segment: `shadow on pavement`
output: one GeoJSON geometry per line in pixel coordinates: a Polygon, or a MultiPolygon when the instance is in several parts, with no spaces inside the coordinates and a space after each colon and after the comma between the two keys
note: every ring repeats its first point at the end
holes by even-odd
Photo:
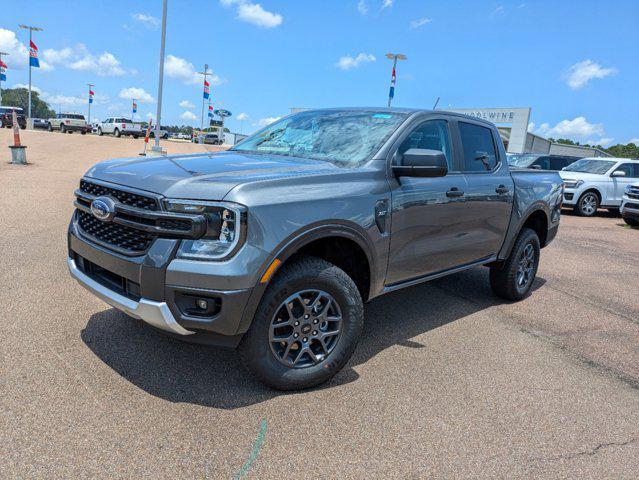
{"type": "MultiPolygon", "coordinates": [[[[233,409],[259,403],[282,394],[266,387],[254,379],[243,366],[237,351],[181,342],[158,333],[150,327],[114,309],[110,309],[93,315],[81,335],[83,342],[105,363],[124,378],[150,394],[174,402],[183,402],[225,409],[233,409]]],[[[352,360],[336,377],[318,389],[329,388],[354,381],[359,377],[352,367],[366,362],[380,352],[394,345],[416,349],[429,347],[422,338],[419,342],[410,339],[431,330],[503,302],[492,294],[488,282],[488,269],[478,268],[382,296],[370,302],[365,308],[365,329],[352,360]]],[[[538,277],[533,287],[534,291],[546,282],[538,277]]]]}

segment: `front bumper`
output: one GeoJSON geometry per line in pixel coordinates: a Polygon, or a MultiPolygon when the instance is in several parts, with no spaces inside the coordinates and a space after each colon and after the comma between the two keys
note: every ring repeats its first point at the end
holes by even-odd
{"type": "Polygon", "coordinates": [[[166,302],[159,302],[141,298],[137,302],[114,291],[99,283],[81,271],[76,264],[74,259],[68,257],[67,261],[70,273],[81,285],[98,297],[110,305],[126,313],[135,318],[140,319],[159,329],[169,332],[181,335],[190,335],[195,332],[187,330],[178,323],[173,315],[166,302]]]}
{"type": "Polygon", "coordinates": [[[635,200],[636,199],[630,199],[624,196],[624,200],[622,204],[620,209],[620,213],[623,218],[628,218],[636,220],[639,220],[639,199],[635,200]]]}
{"type": "Polygon", "coordinates": [[[563,205],[565,206],[567,205],[572,206],[576,205],[580,195],[580,193],[579,189],[571,189],[565,188],[564,190],[563,201],[563,205]]]}
{"type": "Polygon", "coordinates": [[[68,233],[68,265],[71,275],[84,287],[110,305],[157,328],[190,341],[233,347],[239,342],[246,328],[241,331],[241,326],[246,324],[245,316],[252,316],[254,310],[247,307],[253,288],[235,288],[219,281],[224,277],[207,277],[208,282],[202,282],[202,272],[187,272],[201,267],[198,262],[186,262],[174,259],[179,240],[157,239],[145,255],[129,257],[119,254],[85,239],[73,216],[68,233]],[[192,307],[196,299],[206,299],[212,309],[205,312],[194,311],[192,307]],[[170,274],[172,262],[181,267],[178,275],[170,274]]]}
{"type": "Polygon", "coordinates": [[[86,126],[68,125],[65,124],[64,126],[67,131],[91,131],[86,126]]]}

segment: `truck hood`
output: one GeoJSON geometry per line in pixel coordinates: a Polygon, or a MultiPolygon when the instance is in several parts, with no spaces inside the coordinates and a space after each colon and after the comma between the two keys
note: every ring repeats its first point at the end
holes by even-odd
{"type": "Polygon", "coordinates": [[[339,172],[341,169],[328,162],[299,158],[257,154],[246,154],[229,151],[205,154],[160,156],[161,157],[116,159],[98,163],[87,172],[85,177],[104,181],[164,195],[169,198],[208,200],[222,200],[234,186],[244,183],[295,176],[321,175],[339,172]]]}
{"type": "Polygon", "coordinates": [[[588,181],[599,181],[603,179],[607,175],[580,172],[566,171],[562,171],[564,170],[558,172],[564,180],[568,179],[572,179],[588,181]]]}

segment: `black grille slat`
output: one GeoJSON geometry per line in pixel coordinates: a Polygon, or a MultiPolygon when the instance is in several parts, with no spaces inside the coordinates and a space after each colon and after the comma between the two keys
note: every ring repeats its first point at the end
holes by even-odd
{"type": "Polygon", "coordinates": [[[87,234],[102,242],[133,253],[143,254],[149,248],[156,236],[146,232],[114,223],[100,221],[92,215],[78,209],[78,222],[81,229],[87,234]]]}
{"type": "Polygon", "coordinates": [[[154,198],[122,190],[113,189],[102,185],[84,180],[81,180],[80,185],[80,190],[91,195],[98,196],[110,196],[116,199],[125,205],[151,211],[159,211],[159,206],[157,200],[154,198]]]}

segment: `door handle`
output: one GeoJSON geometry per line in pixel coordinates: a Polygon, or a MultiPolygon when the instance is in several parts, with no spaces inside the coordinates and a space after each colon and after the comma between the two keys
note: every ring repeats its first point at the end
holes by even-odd
{"type": "Polygon", "coordinates": [[[455,198],[464,196],[464,192],[457,187],[452,187],[446,192],[446,196],[450,198],[455,198]]]}
{"type": "Polygon", "coordinates": [[[495,190],[496,193],[501,194],[505,194],[509,192],[509,188],[504,185],[499,185],[495,190]]]}

